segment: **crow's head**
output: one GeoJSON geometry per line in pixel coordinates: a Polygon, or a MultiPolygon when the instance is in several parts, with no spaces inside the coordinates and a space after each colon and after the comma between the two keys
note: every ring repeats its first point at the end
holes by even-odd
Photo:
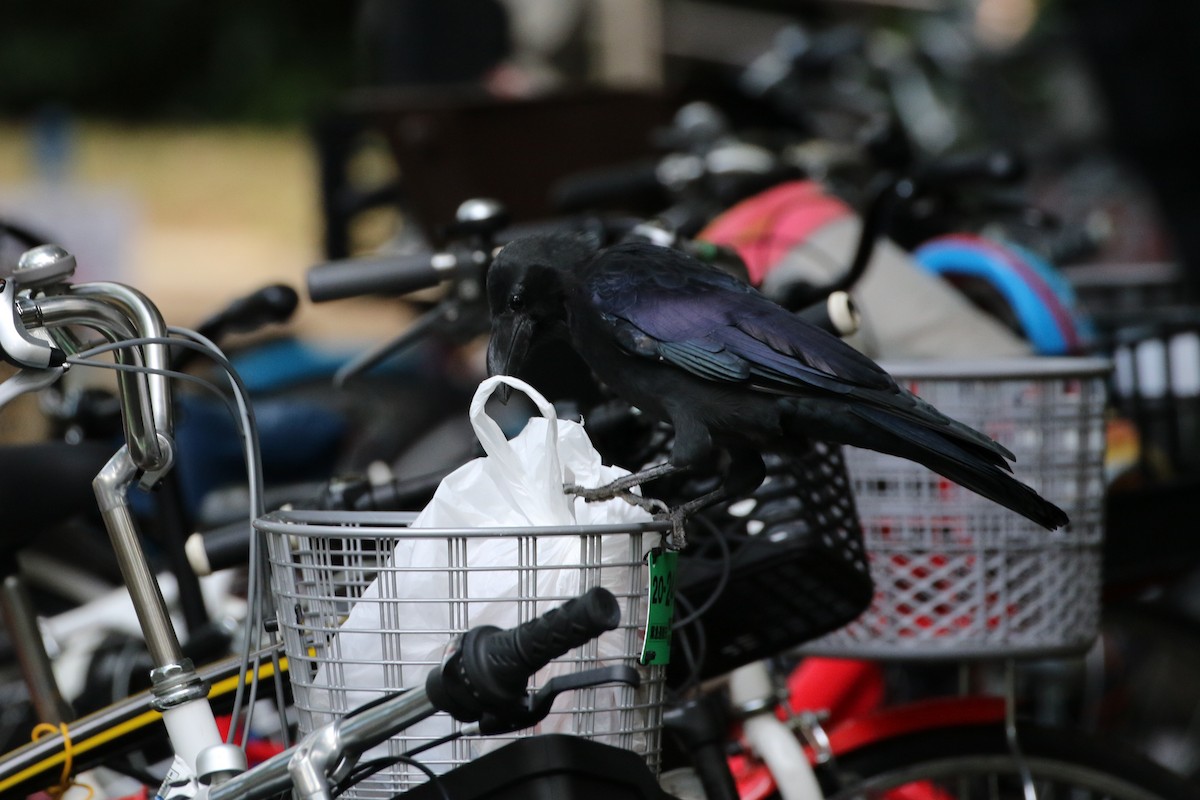
{"type": "Polygon", "coordinates": [[[519,369],[531,346],[537,339],[560,330],[565,322],[565,287],[571,280],[576,270],[598,250],[593,240],[567,234],[526,236],[510,242],[497,255],[488,271],[487,289],[492,318],[491,333],[487,358],[489,375],[512,374],[519,369]]]}

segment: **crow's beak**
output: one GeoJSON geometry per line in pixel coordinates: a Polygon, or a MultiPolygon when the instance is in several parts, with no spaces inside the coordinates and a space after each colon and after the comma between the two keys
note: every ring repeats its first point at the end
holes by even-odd
{"type": "MultiPolygon", "coordinates": [[[[488,372],[490,376],[501,375],[511,375],[521,367],[529,350],[534,326],[533,320],[527,314],[502,314],[493,319],[492,328],[487,357],[488,372]]],[[[498,387],[500,402],[507,402],[511,390],[506,384],[498,387]]]]}

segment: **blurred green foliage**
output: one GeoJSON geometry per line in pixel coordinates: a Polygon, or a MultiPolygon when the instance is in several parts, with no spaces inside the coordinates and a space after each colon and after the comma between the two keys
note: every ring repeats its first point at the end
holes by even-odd
{"type": "Polygon", "coordinates": [[[354,2],[295,0],[116,0],[100,3],[89,0],[6,0],[0,7],[0,116],[12,117],[31,113],[48,104],[63,106],[75,113],[121,119],[285,123],[303,120],[349,86],[354,78],[354,2]]]}

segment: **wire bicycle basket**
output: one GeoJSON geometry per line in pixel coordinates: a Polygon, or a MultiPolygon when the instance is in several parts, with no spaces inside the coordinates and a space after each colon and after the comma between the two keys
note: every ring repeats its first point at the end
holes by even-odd
{"type": "MultiPolygon", "coordinates": [[[[680,551],[676,588],[676,629],[667,676],[668,686],[679,688],[796,647],[855,620],[870,602],[873,588],[851,486],[841,446],[810,440],[786,455],[763,453],[766,478],[750,495],[720,502],[688,520],[686,547],[680,551]]],[[[628,448],[612,460],[633,465],[663,463],[670,458],[674,433],[666,423],[649,423],[629,414],[617,440],[628,448]]],[[[647,491],[670,505],[685,502],[715,489],[723,479],[721,475],[698,473],[647,491]]]]}
{"type": "Polygon", "coordinates": [[[876,590],[870,608],[854,622],[804,647],[807,653],[856,658],[939,658],[1008,657],[1079,652],[1096,638],[1099,623],[1103,518],[1106,382],[1110,362],[1097,358],[1022,358],[985,362],[940,361],[883,365],[899,382],[947,414],[989,435],[1014,452],[1016,476],[1066,511],[1072,522],[1052,533],[912,462],[856,448],[844,448],[876,590]]]}
{"type": "MultiPolygon", "coordinates": [[[[681,555],[678,590],[687,607],[705,608],[697,621],[708,644],[698,677],[711,677],[795,647],[837,629],[857,618],[871,601],[873,587],[842,447],[814,441],[808,447],[788,456],[766,454],[767,480],[747,498],[718,505],[693,521],[689,529],[689,546],[681,555]]],[[[673,659],[667,678],[673,686],[685,665],[683,659],[673,659]]]]}
{"type": "MultiPolygon", "coordinates": [[[[508,627],[531,619],[596,585],[610,589],[621,603],[621,626],[559,659],[533,677],[530,687],[537,690],[549,677],[624,663],[639,669],[641,687],[604,686],[566,692],[557,699],[549,716],[534,728],[503,736],[463,737],[422,752],[416,759],[436,773],[443,773],[513,739],[538,733],[567,732],[640,753],[654,772],[659,766],[664,684],[662,667],[639,666],[647,599],[645,552],[660,541],[663,527],[649,524],[528,528],[446,529],[409,527],[415,513],[280,511],[259,518],[254,527],[267,538],[272,584],[302,734],[376,698],[423,682],[428,671],[441,662],[444,647],[454,636],[482,623],[508,627]]],[[[362,761],[393,758],[461,730],[463,725],[440,713],[365,754],[362,761]]],[[[425,780],[425,774],[399,762],[356,784],[345,797],[386,799],[425,780]]]]}

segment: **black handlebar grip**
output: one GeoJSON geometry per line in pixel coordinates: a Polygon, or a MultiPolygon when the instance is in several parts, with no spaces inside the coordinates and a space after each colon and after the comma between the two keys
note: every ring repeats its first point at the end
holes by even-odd
{"type": "Polygon", "coordinates": [[[403,294],[434,286],[453,275],[458,260],[452,255],[440,253],[399,256],[371,257],[333,261],[310,268],[307,275],[307,287],[310,299],[315,303],[371,294],[403,294]]]}
{"type": "Polygon", "coordinates": [[[204,576],[228,568],[243,566],[248,562],[251,539],[251,529],[248,521],[243,519],[236,522],[189,536],[185,544],[185,551],[189,563],[197,575],[204,576]]]}
{"type": "Polygon", "coordinates": [[[564,212],[576,212],[617,204],[665,196],[665,190],[657,172],[657,164],[653,162],[641,162],[607,169],[581,173],[565,178],[556,184],[549,193],[552,207],[564,212]]]}
{"type": "Polygon", "coordinates": [[[231,305],[227,313],[231,329],[240,331],[251,330],[269,323],[283,323],[291,318],[299,304],[299,295],[292,287],[284,284],[271,284],[261,288],[231,305]]]}
{"type": "Polygon", "coordinates": [[[441,669],[430,673],[426,688],[435,705],[463,721],[477,720],[482,714],[503,711],[524,698],[529,678],[554,659],[616,627],[620,620],[620,607],[612,593],[601,587],[594,588],[539,617],[512,629],[483,626],[473,628],[464,635],[458,650],[441,669]]]}
{"type": "Polygon", "coordinates": [[[298,293],[292,287],[282,284],[270,284],[232,302],[223,310],[200,325],[200,330],[211,338],[220,338],[222,334],[236,332],[249,332],[269,324],[285,322],[293,315],[299,303],[298,293]],[[212,330],[211,334],[205,332],[206,328],[212,330]]]}
{"type": "Polygon", "coordinates": [[[490,639],[485,657],[498,680],[507,680],[508,675],[523,688],[529,677],[554,659],[590,641],[604,632],[616,628],[620,621],[620,607],[614,595],[604,587],[594,587],[585,593],[512,630],[496,632],[490,639]]]}
{"type": "MultiPolygon", "coordinates": [[[[230,334],[251,332],[270,324],[286,322],[295,311],[299,303],[298,293],[292,288],[284,284],[270,284],[231,302],[227,306],[198,324],[195,329],[198,333],[218,343],[230,334]]],[[[176,348],[171,357],[171,368],[181,369],[199,358],[197,351],[176,348]]]]}
{"type": "Polygon", "coordinates": [[[959,154],[944,156],[929,164],[917,175],[918,184],[924,188],[936,188],[969,182],[1008,183],[1020,179],[1026,172],[1026,162],[1016,153],[1005,150],[993,150],[988,152],[959,154]]]}

